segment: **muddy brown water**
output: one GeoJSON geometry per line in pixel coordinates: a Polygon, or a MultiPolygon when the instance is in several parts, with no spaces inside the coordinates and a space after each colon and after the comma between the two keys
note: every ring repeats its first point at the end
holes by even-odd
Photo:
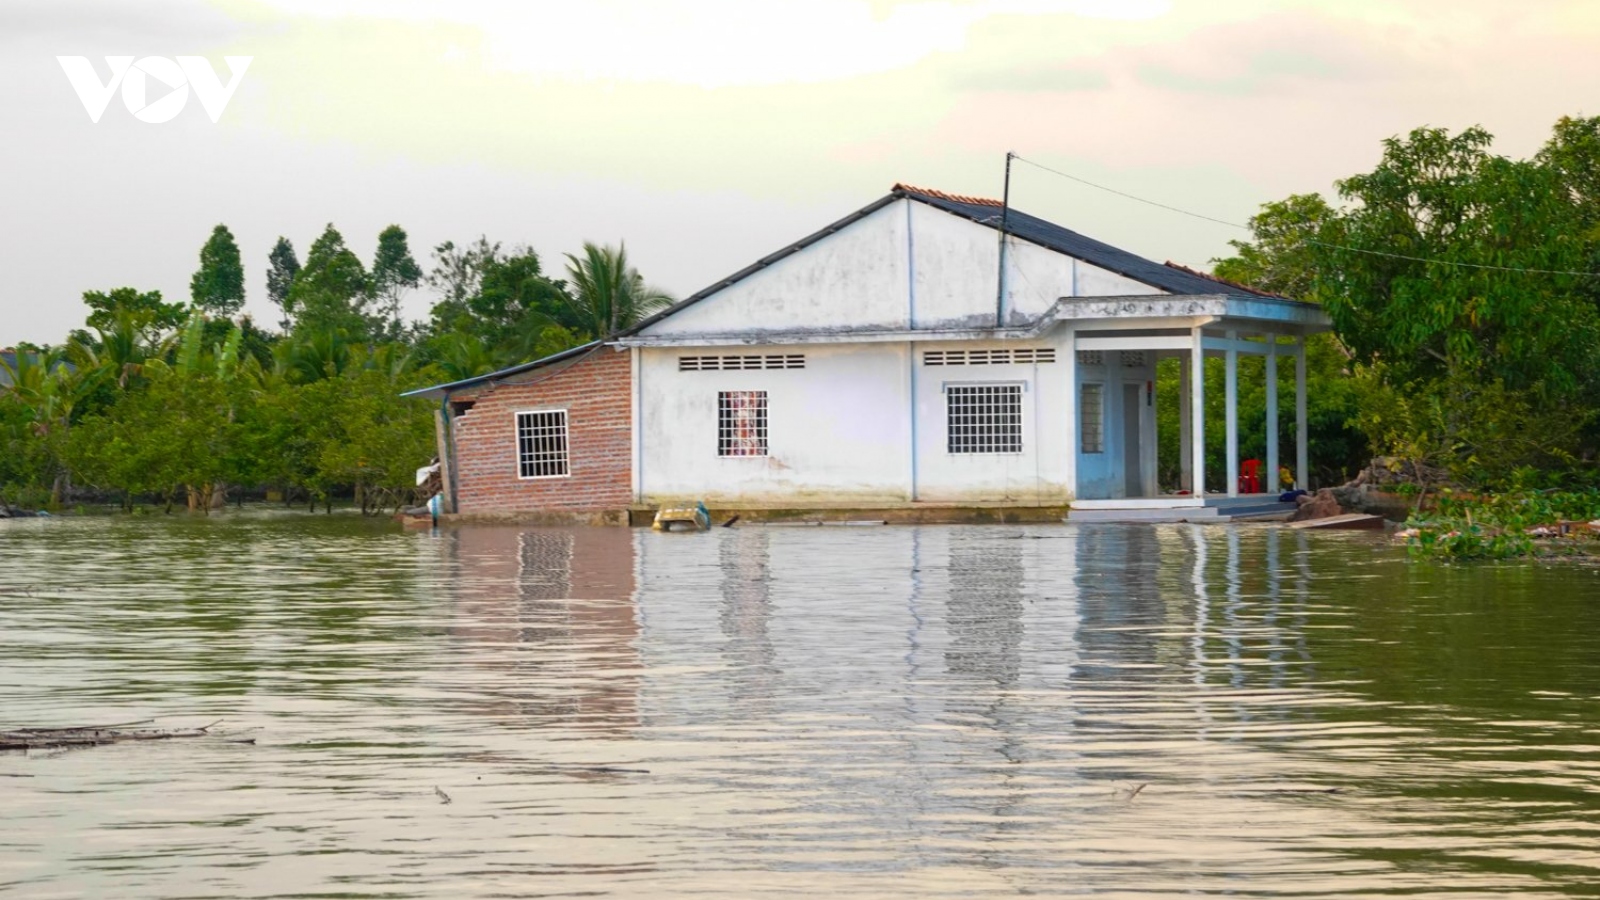
{"type": "Polygon", "coordinates": [[[1591,896],[1600,888],[1600,572],[1579,567],[1417,565],[1373,538],[1210,526],[735,528],[691,535],[608,529],[471,528],[427,535],[343,516],[249,514],[215,519],[63,519],[0,522],[0,727],[93,725],[151,718],[168,727],[208,724],[254,745],[203,739],[0,756],[0,894],[21,897],[907,897],[1096,896],[1591,896]]]}

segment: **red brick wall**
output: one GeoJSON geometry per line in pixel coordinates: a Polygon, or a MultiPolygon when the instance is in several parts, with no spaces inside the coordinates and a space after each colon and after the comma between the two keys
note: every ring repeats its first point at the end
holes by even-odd
{"type": "Polygon", "coordinates": [[[452,400],[475,400],[473,408],[453,421],[459,513],[529,512],[592,512],[627,509],[631,502],[631,354],[602,347],[572,362],[535,370],[522,377],[527,383],[502,383],[478,391],[452,395],[452,400]],[[515,412],[564,407],[568,412],[569,477],[519,479],[515,421],[515,412]]]}

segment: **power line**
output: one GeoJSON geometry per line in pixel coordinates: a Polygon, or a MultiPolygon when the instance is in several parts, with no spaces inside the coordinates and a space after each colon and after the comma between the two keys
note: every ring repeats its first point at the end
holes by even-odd
{"type": "Polygon", "coordinates": [[[1016,160],[1078,183],[1142,203],[1187,216],[1246,231],[1251,230],[1248,226],[1220,219],[1150,200],[1072,175],[1019,156],[1013,156],[1016,160]]]}
{"type": "MultiPolygon", "coordinates": [[[[1585,277],[1600,277],[1600,272],[1513,267],[1472,263],[1415,256],[1330,243],[1308,238],[1301,238],[1306,243],[1327,248],[1400,260],[1488,271],[1585,277]]],[[[1071,181],[1147,205],[1194,218],[1253,233],[1253,229],[1246,225],[1205,215],[1144,198],[1079,177],[1013,154],[1014,159],[1071,181]]]]}

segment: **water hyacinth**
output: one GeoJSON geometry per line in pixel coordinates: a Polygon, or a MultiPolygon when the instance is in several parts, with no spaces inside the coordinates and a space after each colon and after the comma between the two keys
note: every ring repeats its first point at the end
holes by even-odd
{"type": "Polygon", "coordinates": [[[1413,555],[1424,557],[1498,560],[1550,556],[1594,556],[1600,554],[1600,489],[1579,491],[1528,491],[1479,496],[1446,490],[1442,491],[1433,510],[1415,514],[1395,537],[1404,541],[1413,555]]]}

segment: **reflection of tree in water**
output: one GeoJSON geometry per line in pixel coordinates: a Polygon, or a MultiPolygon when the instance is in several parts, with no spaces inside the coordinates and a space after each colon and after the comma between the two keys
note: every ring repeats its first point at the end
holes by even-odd
{"type": "Polygon", "coordinates": [[[770,698],[774,681],[778,674],[769,628],[771,614],[770,533],[759,529],[733,531],[724,537],[719,548],[722,602],[719,617],[722,632],[727,641],[722,653],[733,671],[732,690],[734,700],[764,700],[770,698]]]}
{"type": "Polygon", "coordinates": [[[1020,650],[1023,633],[1023,576],[1022,549],[1019,541],[999,541],[978,536],[952,535],[949,568],[950,590],[946,619],[951,642],[945,652],[946,665],[951,675],[991,682],[1001,688],[1016,685],[1020,675],[1020,650]]]}

